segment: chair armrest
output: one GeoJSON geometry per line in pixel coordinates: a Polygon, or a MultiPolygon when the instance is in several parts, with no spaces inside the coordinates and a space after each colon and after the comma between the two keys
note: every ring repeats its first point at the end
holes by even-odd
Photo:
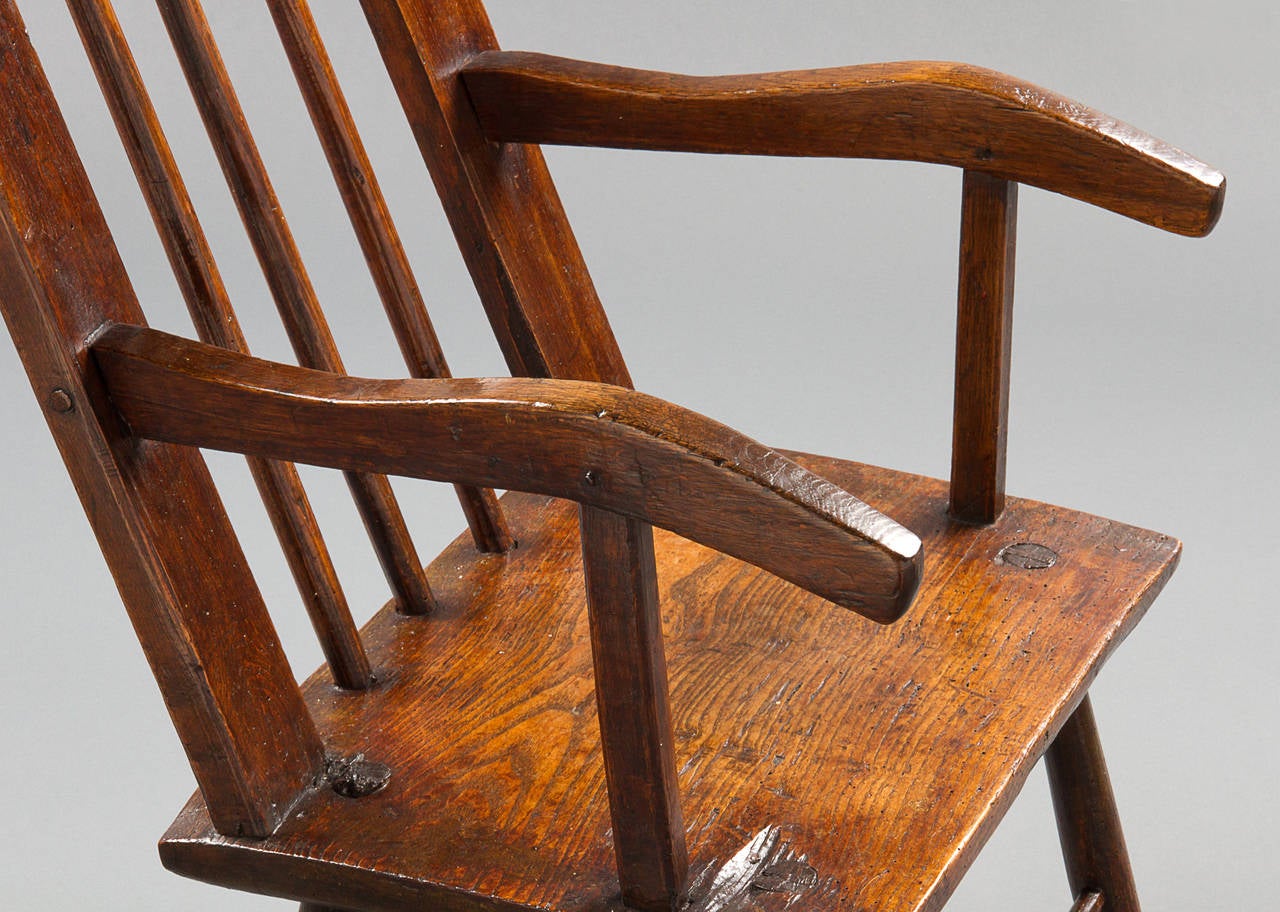
{"type": "Polygon", "coordinates": [[[1221,209],[1226,181],[1219,172],[1177,149],[1126,124],[1049,91],[988,69],[947,62],[908,62],[738,76],[699,77],[622,68],[531,53],[491,51],[477,55],[461,71],[484,134],[494,141],[600,146],[652,150],[916,160],[953,165],[1058,192],[1182,235],[1201,236],[1213,229],[1221,209]]]}
{"type": "Polygon", "coordinates": [[[548,494],[644,520],[754,564],[823,597],[882,623],[897,619],[908,607],[919,584],[923,558],[920,538],[856,498],[776,452],[706,418],[653,397],[604,383],[535,379],[367,380],[277,364],[141,327],[117,325],[102,333],[91,348],[114,405],[134,436],[324,466],[548,494]]]}

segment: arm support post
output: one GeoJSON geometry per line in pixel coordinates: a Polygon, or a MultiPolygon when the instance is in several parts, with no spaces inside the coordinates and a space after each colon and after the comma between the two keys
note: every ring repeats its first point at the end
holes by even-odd
{"type": "Polygon", "coordinates": [[[963,521],[982,524],[994,523],[1004,508],[1016,232],[1017,184],[981,173],[966,171],[963,184],[955,375],[955,390],[950,510],[953,517],[963,521]]]}

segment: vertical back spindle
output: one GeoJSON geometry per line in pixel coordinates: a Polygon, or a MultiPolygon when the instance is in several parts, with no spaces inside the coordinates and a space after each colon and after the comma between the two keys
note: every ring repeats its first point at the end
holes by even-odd
{"type": "MultiPolygon", "coordinates": [[[[158,6],[225,175],[299,361],[305,367],[344,374],[340,356],[292,236],[203,11],[198,0],[156,0],[158,6]]],[[[388,480],[384,476],[344,472],[360,513],[401,611],[420,614],[430,610],[434,601],[421,564],[388,480]]]]}
{"type": "MultiPolygon", "coordinates": [[[[397,340],[412,377],[448,378],[451,374],[384,197],[306,0],[267,0],[281,39],[397,340]]],[[[509,549],[513,542],[493,490],[455,485],[477,547],[482,551],[499,552],[509,549]]]]}
{"type": "Polygon", "coordinates": [[[970,523],[993,523],[1004,509],[1006,452],[1016,233],[1017,183],[966,170],[963,183],[950,511],[953,517],[970,523]]]}
{"type": "MultiPolygon", "coordinates": [[[[110,0],[68,0],[68,5],[107,102],[200,338],[208,343],[248,354],[248,347],[183,180],[110,0]]],[[[337,685],[350,689],[364,689],[371,681],[370,666],[335,571],[296,469],[291,465],[250,456],[247,461],[337,685]]]]}

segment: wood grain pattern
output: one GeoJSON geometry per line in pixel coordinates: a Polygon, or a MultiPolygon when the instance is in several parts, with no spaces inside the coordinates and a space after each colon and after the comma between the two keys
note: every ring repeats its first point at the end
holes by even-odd
{"type": "Polygon", "coordinates": [[[961,228],[950,509],[955,518],[974,523],[992,523],[1004,507],[1017,215],[1017,184],[974,171],[964,172],[961,228]]]}
{"type": "MultiPolygon", "coordinates": [[[[655,531],[655,548],[671,690],[676,762],[692,872],[691,909],[745,872],[747,908],[938,910],[945,901],[1102,662],[1137,621],[1176,564],[1178,545],[1173,539],[1059,508],[1013,498],[996,524],[978,528],[948,519],[946,483],[812,456],[797,459],[891,511],[922,531],[928,558],[918,608],[894,626],[880,626],[830,607],[767,575],[663,531],[655,531]],[[1027,571],[999,561],[1004,546],[1029,536],[1062,555],[1049,570],[1027,571]],[[775,861],[767,873],[749,866],[752,849],[775,861]]],[[[357,802],[320,792],[268,841],[223,840],[209,831],[198,802],[189,805],[162,844],[162,859],[175,871],[224,884],[370,912],[405,908],[616,910],[618,891],[593,696],[591,660],[574,509],[535,495],[507,495],[503,502],[522,547],[503,556],[477,555],[460,539],[432,565],[442,609],[428,618],[400,618],[384,610],[363,632],[390,686],[359,694],[337,692],[323,672],[305,686],[319,725],[337,750],[369,752],[396,770],[386,790],[357,802]]]]}
{"type": "Polygon", "coordinates": [[[920,541],[914,534],[839,487],[803,469],[781,455],[713,421],[650,396],[600,383],[529,379],[367,380],[279,365],[147,329],[117,325],[95,340],[94,353],[114,402],[135,434],[189,445],[249,453],[326,466],[552,494],[663,526],[762,566],[845,607],[887,623],[907,609],[920,581],[920,541]]]}
{"type": "Polygon", "coordinates": [[[1141,912],[1136,887],[1090,700],[1086,697],[1065,724],[1046,754],[1046,765],[1069,883],[1075,896],[1095,891],[1102,895],[1107,912],[1141,912]]]}
{"type": "Polygon", "coordinates": [[[597,381],[631,387],[631,380],[540,151],[536,147],[493,144],[482,134],[457,71],[478,53],[498,47],[480,0],[361,0],[365,13],[497,338],[513,374],[597,381]]]}
{"type": "Polygon", "coordinates": [[[665,653],[660,617],[652,530],[646,523],[583,505],[579,511],[584,579],[590,625],[593,674],[617,870],[624,904],[643,912],[672,912],[684,897],[688,874],[688,856],[677,783],[665,653]]]}
{"type": "MultiPolygon", "coordinates": [[[[451,374],[384,197],[306,0],[268,0],[268,5],[369,267],[375,284],[411,376],[422,378],[448,378],[451,374]]],[[[457,493],[478,548],[485,551],[504,551],[514,545],[492,490],[457,486],[457,493]]]]}
{"type": "Polygon", "coordinates": [[[88,341],[107,321],[142,321],[142,315],[94,195],[12,0],[0,0],[0,306],[49,424],[163,694],[206,801],[212,822],[221,832],[261,835],[271,832],[323,766],[321,745],[242,553],[203,461],[194,450],[132,439],[116,418],[88,354],[88,341]]]}
{"type": "Polygon", "coordinates": [[[700,77],[623,68],[532,53],[488,51],[467,62],[462,75],[486,137],[498,142],[588,145],[677,151],[899,159],[949,164],[1062,193],[1176,233],[1197,236],[1209,233],[1220,214],[1226,181],[1220,173],[1187,154],[1128,125],[1047,90],[994,71],[956,63],[920,61],[736,76],[700,77]]]}
{"type": "MultiPolygon", "coordinates": [[[[299,253],[198,0],[156,0],[158,6],[248,234],[300,364],[341,374],[343,364],[299,253]]],[[[387,478],[351,472],[345,477],[390,587],[406,613],[420,613],[430,610],[433,598],[414,545],[387,478]]]]}
{"type": "MultiPolygon", "coordinates": [[[[115,122],[189,312],[202,341],[248,354],[246,341],[182,177],[114,11],[107,0],[68,0],[68,6],[115,122]]],[[[249,457],[248,464],[326,658],[341,686],[355,688],[369,686],[371,672],[340,583],[299,476],[290,464],[249,457]]]]}

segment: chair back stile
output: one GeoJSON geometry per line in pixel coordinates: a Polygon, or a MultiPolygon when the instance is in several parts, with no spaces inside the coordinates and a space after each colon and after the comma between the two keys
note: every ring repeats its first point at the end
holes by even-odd
{"type": "Polygon", "coordinates": [[[538,146],[490,142],[484,136],[459,74],[464,63],[498,44],[480,0],[361,0],[371,29],[506,360],[514,375],[602,381],[630,388],[629,375],[538,146]]]}
{"type": "Polygon", "coordinates": [[[298,797],[322,773],[325,753],[202,457],[195,450],[133,439],[116,417],[88,356],[89,341],[109,323],[145,323],[124,268],[13,1],[0,1],[0,207],[0,306],[102,548],[218,828],[225,833],[264,836],[276,828],[298,797]]]}

